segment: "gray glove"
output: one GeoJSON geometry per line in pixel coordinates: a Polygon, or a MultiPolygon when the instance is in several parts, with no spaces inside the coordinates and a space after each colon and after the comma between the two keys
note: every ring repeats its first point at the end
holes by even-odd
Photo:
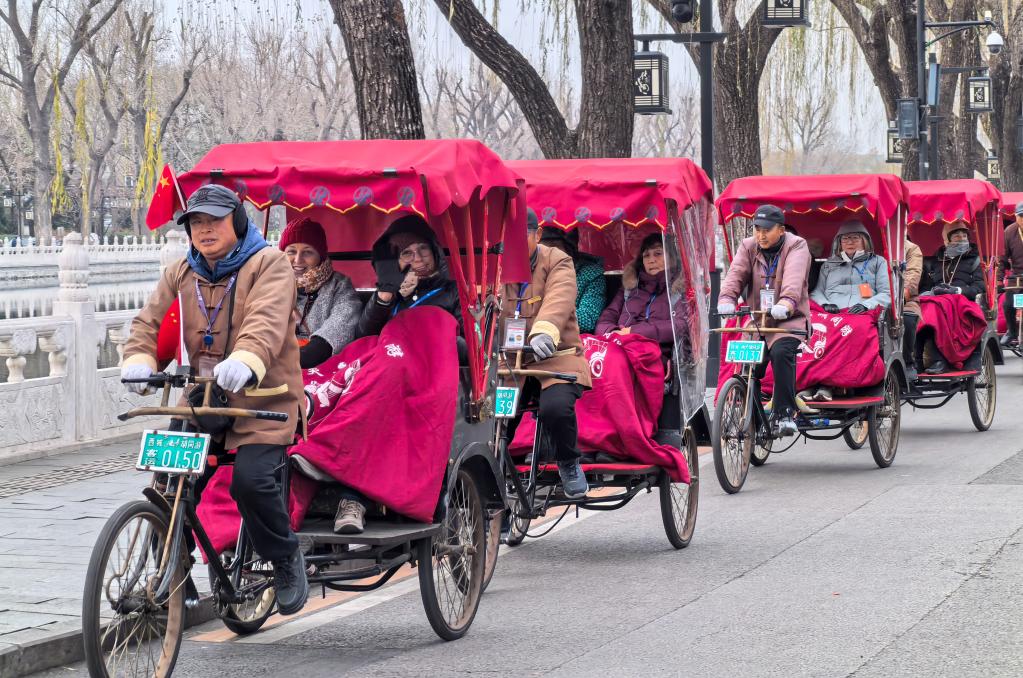
{"type": "Polygon", "coordinates": [[[720,315],[729,315],[735,312],[736,308],[735,304],[727,302],[722,302],[717,305],[717,313],[720,315]]]}
{"type": "Polygon", "coordinates": [[[788,307],[782,304],[776,304],[771,307],[770,311],[773,318],[777,320],[783,320],[789,317],[790,313],[788,307]]]}
{"type": "MultiPolygon", "coordinates": [[[[152,368],[144,364],[133,364],[131,365],[123,366],[121,370],[121,379],[125,380],[148,379],[153,373],[152,368]]],[[[128,383],[124,385],[131,391],[137,394],[144,395],[151,389],[148,383],[128,383]]]]}
{"type": "Polygon", "coordinates": [[[544,333],[538,333],[528,340],[533,351],[535,356],[538,360],[544,360],[554,355],[556,347],[552,337],[544,333]]]}
{"type": "Polygon", "coordinates": [[[237,393],[241,391],[253,375],[251,369],[239,360],[229,358],[217,364],[214,368],[213,372],[217,384],[226,391],[237,393]]]}

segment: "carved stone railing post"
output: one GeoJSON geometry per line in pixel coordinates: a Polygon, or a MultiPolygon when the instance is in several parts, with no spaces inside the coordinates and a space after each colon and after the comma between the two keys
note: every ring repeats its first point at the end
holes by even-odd
{"type": "Polygon", "coordinates": [[[69,332],[67,326],[61,325],[50,336],[38,336],[39,349],[47,353],[50,377],[62,377],[67,375],[68,350],[70,346],[69,332]]]}
{"type": "Polygon", "coordinates": [[[5,357],[7,367],[9,372],[8,383],[20,383],[24,381],[24,369],[27,361],[25,356],[34,352],[36,344],[36,334],[34,330],[28,329],[20,329],[15,331],[10,335],[0,337],[0,357],[5,357]]]}
{"type": "Polygon", "coordinates": [[[188,240],[186,235],[183,231],[171,230],[166,235],[166,243],[161,247],[160,256],[161,272],[168,266],[187,256],[188,250],[188,240]]]}
{"type": "Polygon", "coordinates": [[[131,321],[129,320],[117,325],[108,328],[108,335],[111,341],[114,345],[118,355],[118,367],[122,366],[124,355],[124,347],[130,335],[130,331],[131,321]]]}
{"type": "Polygon", "coordinates": [[[58,299],[65,302],[89,302],[88,290],[89,262],[88,252],[84,246],[81,234],[75,232],[67,235],[64,241],[63,247],[58,259],[58,277],[60,284],[58,299]]]}

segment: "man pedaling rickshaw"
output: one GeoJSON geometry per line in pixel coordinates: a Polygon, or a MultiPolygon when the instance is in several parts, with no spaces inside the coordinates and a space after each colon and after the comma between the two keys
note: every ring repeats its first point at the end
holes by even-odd
{"type": "MultiPolygon", "coordinates": [[[[764,205],[756,210],[753,221],[754,236],[744,239],[734,256],[721,288],[717,312],[724,315],[735,313],[738,298],[748,289],[747,302],[754,314],[764,310],[769,316],[765,321],[765,326],[804,330],[809,337],[809,309],[808,276],[811,265],[811,256],[806,240],[792,233],[786,233],[783,210],[773,205],[764,205]]],[[[799,432],[793,417],[796,410],[796,357],[801,343],[797,336],[786,334],[772,334],[766,339],[774,378],[772,425],[775,435],[791,436],[799,432]]],[[[766,363],[757,367],[761,377],[766,371],[766,363]]]]}
{"type": "MultiPolygon", "coordinates": [[[[289,421],[283,422],[246,418],[226,419],[211,448],[216,452],[237,449],[230,489],[257,552],[274,565],[274,585],[280,614],[296,614],[306,603],[308,591],[304,560],[296,535],[292,532],[275,471],[283,463],[286,447],[294,442],[302,392],[299,350],[292,318],[297,289],[295,275],[284,253],[270,246],[249,219],[235,192],[218,185],[204,185],[194,192],[178,222],[184,225],[191,243],[187,258],[167,267],[146,305],[132,322],[130,338],[125,346],[121,379],[142,381],[155,373],[157,338],[162,321],[172,303],[180,298],[182,351],[199,375],[216,378],[213,400],[235,408],[272,410],[289,414],[289,421]]],[[[199,495],[217,467],[208,465],[206,474],[196,485],[199,495]]],[[[128,388],[141,394],[149,387],[144,383],[128,383],[128,388]]],[[[186,393],[181,404],[199,405],[186,393]]],[[[181,430],[182,421],[174,420],[170,428],[181,430]]]]}
{"type": "MultiPolygon", "coordinates": [[[[577,383],[568,383],[552,378],[539,379],[540,390],[537,415],[552,440],[559,474],[567,498],[581,498],[588,492],[588,483],[581,467],[575,406],[583,391],[591,385],[589,368],[585,357],[575,310],[577,292],[575,268],[571,257],[560,250],[538,243],[538,219],[533,209],[527,209],[528,243],[532,275],[530,283],[510,284],[505,286],[502,316],[507,337],[510,323],[520,324],[527,342],[537,360],[543,362],[537,368],[549,371],[576,374],[577,383]],[[566,349],[568,353],[555,355],[566,349]]],[[[507,434],[511,441],[522,415],[520,411],[519,415],[509,423],[507,434]]],[[[529,377],[522,400],[527,400],[530,388],[536,389],[537,381],[529,377]]]]}
{"type": "Polygon", "coordinates": [[[1006,292],[1005,288],[1002,283],[1004,276],[1010,275],[1009,286],[1015,288],[1004,296],[1003,309],[1007,330],[1005,334],[1000,341],[1001,345],[1007,347],[1019,342],[1019,330],[1014,303],[1014,294],[1019,293],[1018,287],[1023,283],[1023,201],[1014,206],[1015,221],[1007,226],[1004,232],[1004,252],[998,261],[998,271],[996,276],[999,286],[999,292],[1006,292]]]}

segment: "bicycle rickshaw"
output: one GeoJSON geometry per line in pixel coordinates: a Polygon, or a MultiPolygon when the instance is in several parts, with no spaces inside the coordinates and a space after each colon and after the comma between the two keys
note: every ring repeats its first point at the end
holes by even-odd
{"type": "MultiPolygon", "coordinates": [[[[1004,284],[1004,293],[1012,296],[1018,327],[1023,319],[1023,295],[1023,272],[1014,271],[1006,280],[998,280],[998,284],[1004,284]]],[[[1004,228],[1015,223],[1015,206],[1023,201],[1023,192],[1002,192],[1001,197],[1001,211],[1004,228]]],[[[1007,347],[1016,357],[1023,357],[1023,344],[1018,339],[1007,347]]],[[[1001,332],[1004,320],[1000,318],[996,329],[1001,332]]]]}
{"type": "MultiPolygon", "coordinates": [[[[472,623],[483,587],[486,511],[504,508],[504,478],[489,448],[494,436],[493,397],[497,366],[493,349],[502,274],[517,280],[529,275],[520,180],[488,148],[472,140],[251,143],[216,147],[179,181],[187,194],[208,181],[229,186],[262,214],[264,227],[273,207],[311,216],[325,225],[332,260],[362,288],[374,281],[369,261],[371,245],[393,219],[410,211],[427,218],[438,236],[459,289],[468,355],[459,368],[453,431],[432,522],[414,522],[393,512],[368,520],[363,534],[335,535],[329,521],[337,502],[329,485],[320,490],[330,513],[317,516],[315,502],[297,535],[305,546],[310,585],[359,593],[381,587],[405,565],[417,566],[423,604],[432,628],[446,641],[462,637],[472,623]]],[[[82,620],[89,671],[96,677],[120,672],[165,676],[173,671],[183,631],[186,588],[193,562],[186,543],[186,529],[193,532],[208,563],[216,611],[229,629],[241,635],[257,631],[275,609],[271,566],[254,553],[242,523],[234,550],[218,556],[196,514],[195,482],[207,465],[228,464],[231,455],[207,460],[200,433],[147,432],[136,468],[156,472],[143,500],[127,504],[113,515],[99,537],[88,570],[82,620]],[[151,454],[159,440],[188,450],[188,454],[151,454]]],[[[177,375],[156,374],[148,382],[164,388],[162,407],[139,407],[120,416],[191,415],[190,407],[168,407],[170,388],[201,384],[186,367],[177,375]]],[[[281,413],[212,410],[234,416],[281,417],[281,413]]],[[[284,463],[279,473],[284,489],[297,470],[284,463]]]]}
{"type": "MultiPolygon", "coordinates": [[[[773,203],[784,211],[787,225],[812,244],[820,244],[819,256],[826,256],[839,226],[850,219],[862,223],[876,244],[875,253],[887,259],[894,304],[878,316],[876,323],[877,345],[867,352],[877,352],[870,371],[880,375],[875,381],[861,383],[866,377],[857,374],[857,383],[839,384],[847,393],[830,400],[807,400],[804,404],[817,413],[801,413],[796,419],[799,434],[788,447],[801,438],[812,440],[830,440],[842,437],[854,449],[862,445],[864,428],[874,462],[882,469],[892,465],[899,443],[901,393],[907,387],[901,349],[901,283],[908,193],[902,180],[892,175],[826,175],[785,177],[756,176],[734,180],[718,198],[717,205],[729,262],[744,238],[752,236],[752,217],[760,206],[773,203]]],[[[778,330],[765,326],[764,319],[740,305],[732,325],[712,331],[722,334],[722,361],[736,365],[728,370],[723,363],[716,403],[712,441],[716,474],[723,489],[730,494],[740,491],[746,479],[750,465],[764,465],[779,441],[771,431],[755,366],[766,360],[766,336],[778,330]],[[726,340],[746,335],[746,341],[726,340]]],[[[850,319],[811,312],[811,335],[803,339],[797,359],[797,389],[801,367],[827,358],[829,347],[852,332],[850,319]]]]}
{"type": "Polygon", "coordinates": [[[966,392],[972,422],[979,431],[987,431],[994,419],[997,397],[996,366],[1004,363],[995,328],[997,315],[996,262],[1004,247],[1002,220],[999,214],[1001,195],[990,183],[973,179],[908,182],[910,216],[908,225],[910,237],[922,250],[926,259],[932,258],[942,244],[942,230],[947,224],[961,221],[969,226],[971,240],[978,246],[985,283],[985,293],[974,299],[981,309],[988,324],[980,340],[982,351],[979,369],[958,369],[934,375],[924,373],[921,365],[918,377],[903,394],[904,401],[920,409],[938,409],[960,393],[966,392]]]}
{"type": "MultiPolygon", "coordinates": [[[[542,229],[578,230],[579,250],[602,259],[610,298],[617,289],[623,267],[635,259],[640,242],[650,233],[660,233],[665,250],[667,293],[672,310],[673,342],[659,421],[652,425],[653,440],[681,453],[691,478],[687,485],[666,467],[633,458],[628,449],[600,449],[616,459],[612,463],[582,463],[591,491],[582,499],[568,499],[558,492],[558,474],[541,423],[537,426],[528,463],[512,458],[503,429],[496,433],[497,444],[507,476],[510,528],[505,541],[512,546],[547,533],[529,533],[530,522],[561,506],[565,514],[573,507],[591,510],[614,510],[627,504],[638,494],[658,487],[662,520],[668,539],[675,548],[684,548],[691,541],[696,519],[699,485],[697,445],[709,443],[709,420],[704,402],[707,343],[707,308],[710,288],[709,271],[713,248],[713,224],[712,185],[704,172],[687,159],[600,159],[509,162],[509,166],[526,180],[528,202],[536,212],[542,229]]],[[[531,355],[527,347],[523,350],[504,350],[503,387],[517,393],[526,377],[560,376],[544,370],[542,362],[524,363],[531,355]]],[[[591,373],[596,381],[601,377],[609,337],[585,336],[591,373]]],[[[507,409],[502,415],[512,417],[515,409],[507,409]]]]}

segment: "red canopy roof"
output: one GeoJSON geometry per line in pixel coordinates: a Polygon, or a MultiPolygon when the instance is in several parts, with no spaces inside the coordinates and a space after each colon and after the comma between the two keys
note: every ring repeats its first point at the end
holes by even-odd
{"type": "Polygon", "coordinates": [[[1015,207],[1018,203],[1023,202],[1023,192],[1001,192],[1001,211],[1006,221],[1011,221],[1015,215],[1015,207]]]}
{"type": "Polygon", "coordinates": [[[666,223],[666,201],[674,202],[680,212],[703,198],[710,199],[713,186],[704,171],[687,158],[612,158],[608,159],[581,159],[508,162],[508,166],[525,178],[527,186],[527,200],[537,213],[541,225],[556,225],[567,230],[584,224],[600,229],[618,223],[637,228],[644,225],[656,225],[663,229],[666,223]]]}
{"type": "Polygon", "coordinates": [[[916,181],[908,182],[910,212],[909,220],[911,224],[923,223],[928,225],[939,223],[944,225],[961,219],[975,224],[980,215],[993,204],[998,205],[1002,196],[995,187],[986,181],[974,179],[916,181]]]}

